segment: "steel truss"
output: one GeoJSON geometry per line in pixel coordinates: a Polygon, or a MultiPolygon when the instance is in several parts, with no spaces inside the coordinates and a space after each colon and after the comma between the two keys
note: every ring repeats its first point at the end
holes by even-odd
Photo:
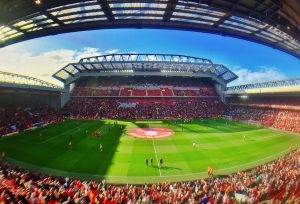
{"type": "Polygon", "coordinates": [[[70,63],[55,73],[53,77],[67,84],[82,76],[98,76],[102,74],[107,76],[112,75],[150,75],[174,76],[174,74],[178,76],[186,76],[187,72],[191,76],[203,75],[208,77],[212,76],[217,79],[221,80],[223,84],[229,83],[238,77],[224,65],[215,64],[211,61],[212,60],[181,55],[161,54],[110,54],[112,55],[107,55],[85,58],[81,59],[78,63],[70,63]]]}
{"type": "Polygon", "coordinates": [[[245,90],[252,89],[259,89],[264,88],[279,87],[296,86],[300,86],[300,78],[298,78],[294,79],[282,80],[263,82],[259,83],[248,84],[236,86],[228,87],[226,91],[231,92],[241,92],[245,90]]]}
{"type": "Polygon", "coordinates": [[[58,86],[42,80],[32,77],[22,75],[18,74],[0,71],[0,85],[6,87],[7,84],[20,85],[24,85],[32,87],[32,86],[37,87],[47,87],[53,89],[61,90],[63,88],[58,86]]]}

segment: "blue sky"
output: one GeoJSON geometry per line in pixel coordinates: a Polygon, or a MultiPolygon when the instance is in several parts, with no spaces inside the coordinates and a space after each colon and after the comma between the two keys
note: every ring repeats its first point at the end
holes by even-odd
{"type": "Polygon", "coordinates": [[[0,49],[0,70],[4,70],[34,76],[55,83],[59,83],[50,77],[53,73],[69,62],[76,61],[81,57],[105,54],[110,53],[155,53],[180,54],[206,58],[210,59],[214,62],[226,65],[230,69],[237,73],[241,78],[232,84],[238,84],[261,81],[300,77],[300,60],[292,56],[280,51],[266,46],[251,42],[234,38],[210,34],[196,32],[169,30],[129,29],[120,29],[116,30],[110,30],[88,31],[64,34],[35,39],[5,47],[0,49]]]}

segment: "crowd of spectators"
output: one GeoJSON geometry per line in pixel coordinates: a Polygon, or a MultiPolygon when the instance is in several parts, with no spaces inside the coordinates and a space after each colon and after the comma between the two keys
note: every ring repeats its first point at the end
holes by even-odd
{"type": "Polygon", "coordinates": [[[67,204],[77,203],[86,204],[119,204],[126,203],[130,204],[137,203],[175,203],[208,204],[255,203],[265,201],[269,203],[300,203],[300,148],[291,152],[279,159],[264,165],[259,166],[251,170],[243,172],[239,172],[226,176],[221,177],[217,176],[199,180],[187,182],[167,183],[140,185],[116,185],[108,184],[104,181],[100,182],[90,181],[73,180],[68,178],[57,178],[25,171],[19,168],[14,168],[2,162],[0,173],[0,203],[60,204],[58,203],[67,204]]]}
{"type": "Polygon", "coordinates": [[[72,98],[64,109],[69,111],[72,117],[90,119],[100,118],[121,119],[187,119],[211,117],[219,117],[222,115],[224,108],[223,104],[219,98],[207,98],[197,99],[193,98],[179,99],[172,98],[172,99],[163,98],[159,99],[122,99],[112,98],[108,99],[98,98],[72,98]]]}
{"type": "Polygon", "coordinates": [[[31,128],[36,124],[42,124],[55,123],[60,121],[61,117],[56,111],[51,108],[47,108],[43,107],[39,108],[30,108],[10,106],[5,106],[0,109],[0,136],[15,132],[19,132],[29,128],[31,128]]]}
{"type": "Polygon", "coordinates": [[[72,93],[72,97],[106,97],[110,96],[121,97],[136,96],[145,97],[160,96],[158,97],[165,96],[170,97],[179,96],[183,97],[208,96],[214,97],[218,96],[214,88],[206,88],[188,89],[187,87],[183,88],[165,87],[162,86],[158,87],[153,87],[149,88],[143,87],[107,87],[103,88],[103,87],[99,88],[91,87],[75,87],[72,93]]]}
{"type": "Polygon", "coordinates": [[[226,107],[225,115],[229,116],[235,120],[250,121],[254,121],[258,122],[262,125],[293,132],[300,133],[300,110],[289,110],[275,108],[259,107],[244,105],[241,104],[235,105],[232,104],[226,107]]]}
{"type": "Polygon", "coordinates": [[[148,77],[140,76],[125,77],[119,76],[114,76],[110,77],[83,77],[79,79],[76,83],[77,86],[82,87],[107,87],[130,86],[138,86],[149,87],[158,86],[191,87],[212,87],[212,83],[208,79],[190,78],[192,77],[187,78],[181,77],[173,77],[151,76],[146,76],[148,77]]]}
{"type": "Polygon", "coordinates": [[[111,96],[124,97],[138,96],[143,97],[160,96],[174,97],[172,96],[188,97],[211,96],[218,96],[213,85],[213,83],[208,80],[203,79],[201,80],[193,78],[174,77],[170,78],[166,77],[155,77],[112,77],[84,78],[77,81],[75,86],[72,92],[72,96],[77,97],[107,97],[111,96]]]}

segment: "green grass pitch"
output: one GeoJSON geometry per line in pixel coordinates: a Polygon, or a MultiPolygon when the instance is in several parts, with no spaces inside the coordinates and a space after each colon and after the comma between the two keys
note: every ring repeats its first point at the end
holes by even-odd
{"type": "Polygon", "coordinates": [[[0,139],[0,151],[6,153],[7,161],[35,171],[52,175],[65,176],[87,179],[100,180],[105,178],[107,182],[116,183],[151,183],[167,181],[180,181],[203,178],[207,176],[207,168],[211,165],[215,170],[215,174],[221,175],[247,169],[272,160],[284,154],[292,148],[298,147],[300,143],[300,136],[264,128],[257,127],[238,122],[229,121],[222,119],[205,119],[185,123],[181,121],[117,121],[117,126],[113,120],[92,120],[88,121],[78,120],[71,120],[0,139]],[[127,131],[139,127],[155,127],[172,129],[175,133],[170,137],[162,139],[140,139],[127,135],[127,131]],[[146,167],[144,159],[153,157],[154,162],[153,166],[146,167]],[[92,131],[102,131],[102,136],[98,138],[91,136],[92,131]],[[73,148],[71,150],[67,148],[70,135],[72,135],[73,148]],[[157,161],[161,158],[165,159],[162,167],[158,168],[157,161]],[[193,148],[193,143],[199,144],[197,148],[193,148]],[[98,145],[103,144],[102,153],[98,145]],[[42,132],[42,139],[38,136],[42,132]]]}

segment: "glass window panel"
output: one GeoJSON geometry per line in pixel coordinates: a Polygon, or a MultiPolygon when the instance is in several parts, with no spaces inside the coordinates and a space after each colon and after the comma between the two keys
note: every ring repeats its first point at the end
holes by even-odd
{"type": "Polygon", "coordinates": [[[39,15],[31,18],[29,18],[33,21],[36,21],[48,18],[44,15],[39,15]]]}
{"type": "MultiPolygon", "coordinates": [[[[11,35],[17,33],[17,31],[15,30],[10,30],[10,31],[3,33],[6,35],[11,35]]],[[[1,34],[1,30],[0,32],[1,34]]]]}
{"type": "Polygon", "coordinates": [[[0,33],[4,34],[10,32],[8,31],[12,31],[12,29],[8,27],[2,27],[2,30],[1,28],[0,33]]]}
{"type": "Polygon", "coordinates": [[[62,20],[65,21],[63,20],[68,20],[75,19],[81,16],[80,14],[75,14],[77,15],[72,15],[60,17],[57,19],[62,20]]]}
{"type": "Polygon", "coordinates": [[[66,16],[58,17],[60,21],[61,20],[69,20],[78,18],[86,16],[100,17],[104,17],[104,13],[101,11],[97,12],[87,12],[78,14],[74,14],[66,16]]]}
{"type": "Polygon", "coordinates": [[[98,4],[99,5],[93,5],[81,7],[82,10],[100,10],[101,8],[102,7],[98,4]]]}
{"type": "Polygon", "coordinates": [[[44,28],[40,27],[36,27],[28,30],[25,31],[27,32],[31,32],[39,30],[42,30],[44,28]]]}
{"type": "Polygon", "coordinates": [[[143,20],[141,19],[150,20],[161,20],[162,18],[163,17],[159,17],[145,16],[118,16],[114,17],[117,19],[121,19],[136,20],[143,20]]]}
{"type": "Polygon", "coordinates": [[[44,28],[55,27],[59,26],[59,25],[55,23],[56,24],[50,24],[42,27],[44,28]]]}
{"type": "Polygon", "coordinates": [[[281,46],[291,49],[291,50],[295,49],[287,44],[288,43],[279,42],[278,44],[283,45],[281,46]]]}
{"type": "Polygon", "coordinates": [[[193,6],[189,3],[190,4],[183,3],[185,4],[177,4],[176,6],[176,10],[192,11],[195,12],[195,11],[203,14],[209,14],[221,17],[222,16],[226,15],[225,14],[224,12],[221,12],[213,10],[207,8],[199,7],[197,3],[195,6],[193,6]]]}
{"type": "Polygon", "coordinates": [[[95,0],[92,0],[88,1],[82,2],[70,4],[62,6],[60,6],[49,9],[47,10],[49,11],[64,10],[62,9],[67,8],[75,6],[85,5],[91,3],[97,3],[97,1],[95,0]]]}
{"type": "Polygon", "coordinates": [[[295,40],[294,38],[293,40],[289,41],[290,43],[298,47],[299,49],[300,47],[300,42],[295,40]]]}
{"type": "Polygon", "coordinates": [[[83,13],[82,16],[104,16],[104,12],[100,11],[99,12],[97,11],[98,12],[93,12],[83,13]]]}
{"type": "Polygon", "coordinates": [[[93,5],[89,6],[86,6],[71,8],[63,10],[60,10],[53,12],[50,13],[55,16],[60,16],[66,14],[71,14],[77,12],[82,12],[92,10],[99,10],[100,12],[101,8],[100,5],[93,5]]]}
{"type": "Polygon", "coordinates": [[[298,49],[300,47],[298,46],[297,46],[289,42],[290,41],[285,41],[285,45],[286,44],[290,46],[294,49],[298,49]]]}
{"type": "Polygon", "coordinates": [[[77,72],[79,71],[72,66],[69,66],[65,68],[67,71],[73,74],[79,73],[77,72]]]}
{"type": "Polygon", "coordinates": [[[257,33],[254,35],[265,39],[269,41],[276,42],[276,40],[267,36],[260,34],[257,33]]]}
{"type": "MultiPolygon", "coordinates": [[[[103,67],[107,69],[111,69],[114,68],[110,65],[112,64],[104,63],[103,63],[103,67]]],[[[97,64],[96,64],[100,70],[101,67],[102,69],[102,66],[97,64]]]]}
{"type": "Polygon", "coordinates": [[[191,1],[188,2],[188,4],[187,3],[186,1],[182,0],[180,0],[179,3],[183,4],[191,5],[195,6],[199,6],[200,5],[204,7],[208,7],[208,5],[206,4],[193,2],[191,1]]]}
{"type": "Polygon", "coordinates": [[[197,20],[193,20],[180,18],[176,18],[172,17],[171,20],[172,21],[176,21],[187,22],[194,23],[203,24],[212,25],[215,23],[211,22],[197,20]]]}
{"type": "Polygon", "coordinates": [[[25,30],[36,26],[36,24],[29,24],[20,28],[23,30],[25,30]]]}
{"type": "Polygon", "coordinates": [[[85,63],[87,64],[84,64],[87,69],[92,70],[94,69],[92,65],[89,63],[85,63]]]}
{"type": "Polygon", "coordinates": [[[255,31],[259,29],[249,26],[248,26],[244,24],[240,24],[236,22],[232,22],[232,21],[227,20],[226,19],[225,24],[229,24],[241,27],[242,28],[243,28],[254,31],[255,31]]]}
{"type": "Polygon", "coordinates": [[[66,79],[71,76],[66,72],[62,70],[63,71],[60,71],[55,75],[58,76],[59,78],[66,79]]]}
{"type": "Polygon", "coordinates": [[[233,76],[230,72],[228,72],[226,73],[222,76],[223,79],[228,80],[234,77],[233,76]]]}
{"type": "Polygon", "coordinates": [[[243,28],[238,28],[227,25],[222,24],[218,26],[221,27],[228,28],[229,29],[238,31],[246,33],[252,33],[250,31],[242,29],[243,28]]]}
{"type": "Polygon", "coordinates": [[[275,39],[280,41],[283,40],[281,37],[275,35],[265,31],[260,32],[265,35],[269,36],[275,39]]]}
{"type": "Polygon", "coordinates": [[[23,21],[25,20],[18,22],[12,25],[15,27],[20,27],[24,25],[32,22],[32,20],[28,21],[23,21]]]}
{"type": "Polygon", "coordinates": [[[250,19],[242,18],[235,16],[231,16],[230,19],[232,19],[248,24],[258,28],[264,28],[264,27],[268,25],[258,20],[254,19],[250,19]]]}
{"type": "Polygon", "coordinates": [[[272,26],[268,28],[267,31],[275,35],[280,37],[281,38],[286,39],[293,40],[293,37],[276,28],[272,26]]]}
{"type": "Polygon", "coordinates": [[[76,8],[72,8],[64,10],[57,11],[55,14],[55,16],[58,15],[66,14],[76,12],[83,11],[79,8],[81,7],[74,7],[76,8]]]}
{"type": "Polygon", "coordinates": [[[174,12],[173,15],[174,17],[179,16],[190,17],[195,18],[199,18],[213,21],[217,21],[221,18],[215,17],[205,16],[203,15],[191,13],[184,13],[178,12],[174,12]]]}
{"type": "Polygon", "coordinates": [[[110,8],[139,8],[166,8],[167,4],[165,3],[110,3],[110,8]]]}
{"type": "Polygon", "coordinates": [[[160,11],[148,10],[115,10],[117,11],[112,11],[114,15],[115,13],[116,15],[119,14],[162,14],[160,15],[164,14],[164,11],[160,11]]]}
{"type": "Polygon", "coordinates": [[[106,17],[98,17],[100,18],[96,17],[98,18],[91,18],[85,19],[81,19],[69,21],[65,21],[63,22],[67,24],[78,23],[86,22],[95,21],[101,21],[106,20],[106,17]]]}
{"type": "Polygon", "coordinates": [[[12,35],[5,37],[8,39],[10,39],[24,34],[20,32],[19,32],[17,33],[16,33],[12,35]]]}

